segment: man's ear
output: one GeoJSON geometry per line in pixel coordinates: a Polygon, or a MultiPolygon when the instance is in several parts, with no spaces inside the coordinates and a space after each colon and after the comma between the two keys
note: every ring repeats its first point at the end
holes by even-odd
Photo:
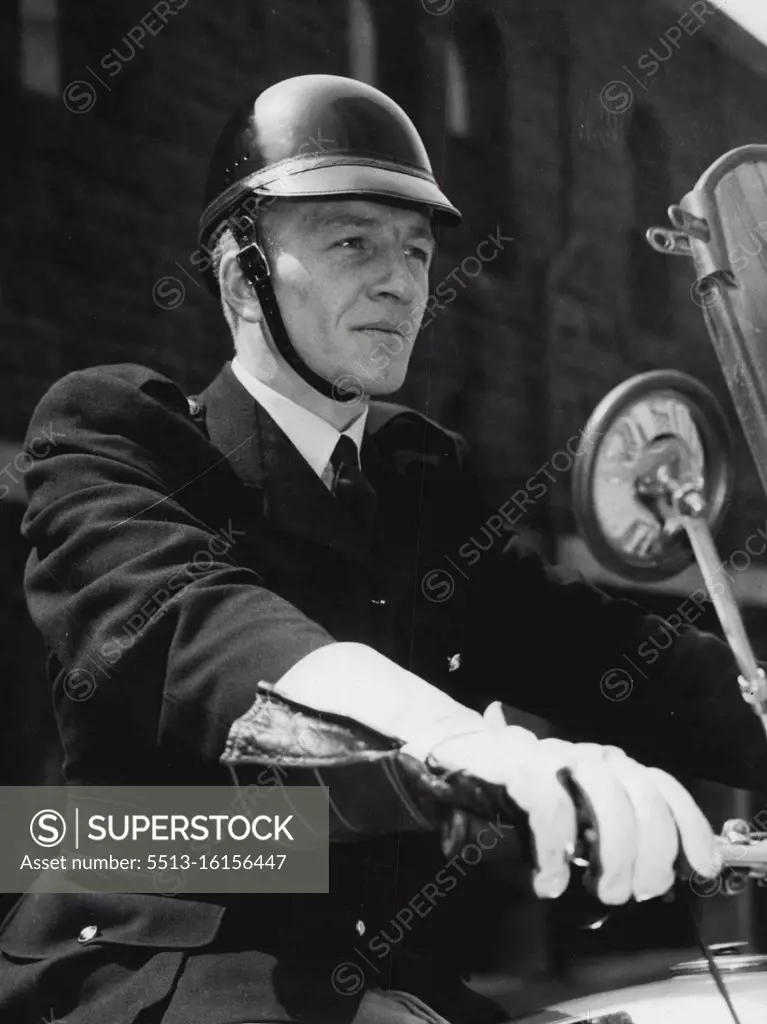
{"type": "Polygon", "coordinates": [[[222,255],[219,271],[219,285],[222,297],[241,319],[255,323],[263,322],[263,315],[259,301],[252,286],[245,276],[239,264],[237,250],[233,249],[222,255]]]}

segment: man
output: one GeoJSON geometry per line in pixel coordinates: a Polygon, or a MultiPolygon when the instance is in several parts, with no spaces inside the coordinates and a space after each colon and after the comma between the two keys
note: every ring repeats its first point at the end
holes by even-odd
{"type": "Polygon", "coordinates": [[[581,580],[566,581],[516,544],[484,554],[446,600],[434,600],[433,572],[489,519],[476,493],[464,441],[413,411],[374,400],[401,386],[428,296],[435,226],[455,224],[460,215],[438,188],[420,138],[404,112],[379,91],[341,77],[307,76],[279,83],[242,107],[225,129],[214,156],[198,253],[232,329],[236,355],[202,394],[191,400],[160,373],[130,364],[71,373],[48,392],[34,414],[28,437],[53,422],[58,443],[27,474],[30,501],[23,528],[34,549],[27,570],[28,606],[47,643],[67,781],[76,784],[226,784],[229,772],[288,750],[292,767],[324,765],[334,811],[329,896],[104,895],[77,888],[64,895],[25,894],[0,930],[2,1020],[28,1021],[52,1012],[71,1023],[232,1024],[249,1021],[501,1022],[504,1014],[460,983],[469,879],[394,934],[397,911],[427,891],[476,822],[516,820],[530,859],[537,896],[555,899],[565,890],[579,840],[578,807],[596,829],[587,848],[595,892],[606,906],[659,896],[672,885],[678,856],[709,878],[717,872],[713,833],[685,789],[661,768],[756,787],[767,771],[767,747],[758,722],[740,698],[730,652],[718,640],[689,629],[657,663],[657,671],[624,702],[605,701],[599,686],[603,674],[663,625],[628,601],[613,601],[581,580]],[[543,715],[583,742],[544,739],[502,722],[499,700],[543,715]],[[360,985],[339,971],[369,941],[360,985]],[[93,682],[86,700],[72,690],[93,682]]]}

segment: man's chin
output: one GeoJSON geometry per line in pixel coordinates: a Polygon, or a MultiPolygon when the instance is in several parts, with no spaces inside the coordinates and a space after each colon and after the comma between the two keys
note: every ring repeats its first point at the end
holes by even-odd
{"type": "Polygon", "coordinates": [[[374,379],[360,375],[362,378],[365,392],[372,397],[389,395],[397,392],[404,384],[406,374],[404,371],[400,373],[394,373],[374,379]]]}

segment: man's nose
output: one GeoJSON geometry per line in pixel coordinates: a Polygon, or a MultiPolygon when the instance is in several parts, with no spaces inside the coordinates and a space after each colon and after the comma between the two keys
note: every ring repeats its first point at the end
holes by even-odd
{"type": "Polygon", "coordinates": [[[405,254],[401,248],[392,246],[387,249],[386,253],[382,254],[378,271],[372,286],[372,292],[377,297],[394,298],[399,302],[405,304],[412,304],[416,297],[417,285],[405,254]]]}

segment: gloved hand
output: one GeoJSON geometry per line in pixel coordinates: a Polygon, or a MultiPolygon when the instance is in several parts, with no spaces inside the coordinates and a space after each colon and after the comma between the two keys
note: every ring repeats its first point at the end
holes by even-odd
{"type": "Polygon", "coordinates": [[[586,800],[598,834],[596,895],[605,904],[621,904],[633,897],[640,901],[664,894],[674,883],[674,863],[681,847],[694,871],[707,879],[719,873],[716,839],[705,817],[682,785],[662,770],[642,766],[616,747],[549,739],[539,740],[529,730],[505,724],[500,704],[494,702],[484,714],[487,730],[444,738],[425,751],[421,744],[406,744],[402,751],[430,758],[447,768],[461,770],[505,787],[510,797],[528,814],[538,864],[533,885],[538,896],[556,898],[567,888],[570,874],[569,860],[577,840],[576,809],[557,773],[566,768],[586,800]]]}
{"type": "Polygon", "coordinates": [[[528,817],[538,863],[533,886],[540,897],[557,897],[567,888],[570,872],[569,861],[578,838],[576,808],[557,774],[566,768],[586,800],[598,834],[596,895],[605,904],[622,904],[631,898],[646,899],[665,893],[674,882],[674,863],[681,846],[693,870],[705,878],[716,877],[720,860],[710,825],[683,786],[661,770],[642,766],[615,747],[538,738],[525,728],[506,725],[499,702],[493,702],[482,716],[365,645],[340,641],[311,652],[285,673],[274,688],[277,693],[317,711],[342,715],[402,742],[401,753],[502,787],[528,817]]]}

